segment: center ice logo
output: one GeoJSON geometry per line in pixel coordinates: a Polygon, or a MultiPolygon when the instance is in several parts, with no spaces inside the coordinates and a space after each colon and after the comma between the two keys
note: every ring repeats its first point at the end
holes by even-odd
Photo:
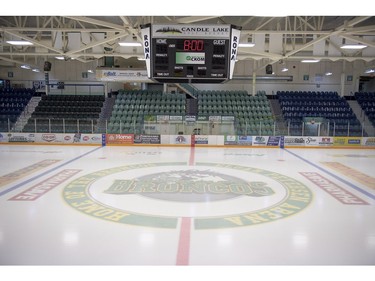
{"type": "Polygon", "coordinates": [[[191,217],[195,229],[231,228],[248,226],[270,222],[297,214],[306,208],[312,200],[312,193],[304,184],[288,176],[258,168],[237,165],[218,163],[197,163],[193,166],[187,166],[185,162],[168,162],[164,163],[153,163],[137,164],[115,167],[90,173],[74,180],[63,189],[63,196],[67,204],[83,214],[109,221],[131,225],[173,229],[177,228],[179,219],[183,217],[191,217]]]}
{"type": "Polygon", "coordinates": [[[115,180],[113,184],[104,192],[108,194],[122,195],[131,194],[139,194],[143,196],[165,200],[169,200],[185,202],[197,202],[223,200],[243,195],[257,197],[273,195],[274,191],[265,182],[257,181],[247,181],[231,176],[209,170],[194,170],[176,170],[148,175],[142,176],[135,179],[115,180]]]}

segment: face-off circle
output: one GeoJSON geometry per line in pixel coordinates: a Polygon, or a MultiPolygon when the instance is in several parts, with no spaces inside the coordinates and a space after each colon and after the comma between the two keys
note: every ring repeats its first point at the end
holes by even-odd
{"type": "Polygon", "coordinates": [[[88,174],[73,181],[64,188],[63,196],[66,202],[79,211],[92,216],[111,221],[128,224],[168,228],[176,228],[178,218],[185,217],[194,218],[194,225],[198,229],[234,227],[250,225],[273,221],[300,212],[311,202],[312,193],[305,185],[289,177],[263,169],[235,165],[216,163],[197,163],[193,166],[186,166],[186,163],[151,163],[116,167],[88,174]]]}

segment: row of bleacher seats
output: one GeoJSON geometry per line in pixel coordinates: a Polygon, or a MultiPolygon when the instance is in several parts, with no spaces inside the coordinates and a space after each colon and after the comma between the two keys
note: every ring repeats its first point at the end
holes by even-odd
{"type": "Polygon", "coordinates": [[[331,91],[278,91],[275,93],[279,96],[280,95],[291,95],[294,97],[304,97],[308,96],[313,97],[319,97],[317,98],[324,97],[324,98],[331,97],[336,98],[337,94],[337,92],[331,91]]]}
{"type": "Polygon", "coordinates": [[[331,125],[327,130],[329,130],[328,134],[338,136],[347,134],[349,129],[349,135],[354,136],[358,136],[362,134],[360,123],[347,101],[336,92],[311,92],[297,91],[299,92],[278,91],[277,94],[284,119],[288,122],[292,135],[301,135],[303,118],[306,117],[321,117],[325,118],[327,123],[331,125]]]}
{"type": "Polygon", "coordinates": [[[29,94],[33,95],[35,92],[35,90],[30,88],[3,88],[1,89],[0,90],[0,95],[3,94],[19,95],[25,95],[29,94]]]}
{"type": "Polygon", "coordinates": [[[85,133],[90,133],[94,132],[95,127],[98,121],[93,119],[92,120],[58,119],[39,119],[41,118],[36,119],[32,118],[23,128],[23,132],[30,132],[45,133],[49,132],[54,133],[74,133],[78,132],[85,133]]]}
{"type": "Polygon", "coordinates": [[[22,131],[26,132],[53,132],[63,132],[65,125],[65,132],[93,132],[92,124],[96,125],[105,100],[104,95],[49,95],[47,96],[42,96],[41,100],[25,126],[22,131]]]}
{"type": "Polygon", "coordinates": [[[91,113],[100,113],[101,111],[101,107],[95,106],[97,107],[88,106],[84,107],[78,106],[72,106],[68,107],[62,106],[42,106],[38,105],[35,109],[34,113],[36,113],[34,116],[38,114],[39,113],[51,113],[55,114],[66,113],[86,113],[84,112],[91,113]]]}
{"type": "Polygon", "coordinates": [[[354,95],[358,103],[369,119],[373,126],[375,126],[375,92],[356,92],[354,95]]]}
{"type": "Polygon", "coordinates": [[[70,95],[66,94],[62,95],[54,94],[56,95],[44,95],[41,100],[56,101],[100,101],[104,102],[106,100],[105,99],[104,95],[85,95],[81,94],[75,95],[70,95]]]}
{"type": "Polygon", "coordinates": [[[31,89],[10,89],[1,89],[0,92],[0,131],[8,131],[14,125],[18,118],[25,109],[25,108],[32,97],[34,95],[35,91],[31,89]]]}
{"type": "Polygon", "coordinates": [[[38,105],[39,106],[57,106],[68,107],[72,106],[79,107],[85,107],[89,106],[94,107],[100,107],[103,105],[103,101],[90,101],[92,100],[84,101],[83,100],[77,101],[71,101],[67,100],[63,101],[57,100],[41,100],[38,105]]]}
{"type": "Polygon", "coordinates": [[[129,91],[119,91],[116,98],[108,125],[107,129],[109,133],[117,133],[121,132],[123,133],[132,132],[135,130],[142,131],[145,116],[150,115],[175,115],[180,116],[185,115],[185,109],[186,99],[185,95],[179,94],[164,93],[160,91],[134,90],[129,91]]]}
{"type": "Polygon", "coordinates": [[[274,122],[274,118],[272,113],[270,104],[266,96],[265,92],[259,92],[253,96],[248,94],[248,92],[243,90],[239,91],[200,91],[196,92],[198,100],[198,115],[233,115],[236,119],[236,128],[237,134],[251,134],[255,132],[259,135],[260,129],[264,134],[272,131],[273,132],[271,127],[274,122]],[[261,127],[263,123],[263,128],[261,127]]]}

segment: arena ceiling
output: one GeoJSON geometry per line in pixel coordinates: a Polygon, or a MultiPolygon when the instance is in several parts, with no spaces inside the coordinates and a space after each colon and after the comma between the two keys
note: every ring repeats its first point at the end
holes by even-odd
{"type": "Polygon", "coordinates": [[[265,64],[283,61],[299,61],[303,59],[316,59],[328,61],[344,60],[349,61],[363,60],[368,64],[375,64],[375,16],[298,16],[276,17],[248,16],[15,16],[0,16],[0,65],[14,66],[23,64],[40,65],[40,61],[51,60],[61,57],[66,60],[74,59],[83,63],[97,61],[99,66],[104,57],[113,57],[123,67],[131,66],[137,68],[145,68],[144,62],[136,60],[143,57],[142,47],[121,47],[118,42],[130,40],[141,42],[140,29],[141,24],[230,24],[242,27],[241,40],[254,42],[255,46],[251,48],[239,48],[238,60],[252,60],[261,61],[265,64]],[[340,48],[343,43],[362,44],[367,48],[359,50],[347,50],[340,48]],[[23,40],[31,42],[32,46],[15,46],[6,42],[10,40],[23,40]]]}

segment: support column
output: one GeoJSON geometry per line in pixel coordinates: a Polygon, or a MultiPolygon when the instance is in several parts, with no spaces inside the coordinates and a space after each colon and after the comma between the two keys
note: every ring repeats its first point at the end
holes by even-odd
{"type": "Polygon", "coordinates": [[[256,72],[253,72],[252,87],[252,96],[255,96],[256,92],[256,72]]]}
{"type": "Polygon", "coordinates": [[[346,65],[346,61],[343,61],[343,66],[342,68],[343,70],[341,74],[340,92],[340,96],[343,97],[345,93],[345,81],[346,65]]]}

